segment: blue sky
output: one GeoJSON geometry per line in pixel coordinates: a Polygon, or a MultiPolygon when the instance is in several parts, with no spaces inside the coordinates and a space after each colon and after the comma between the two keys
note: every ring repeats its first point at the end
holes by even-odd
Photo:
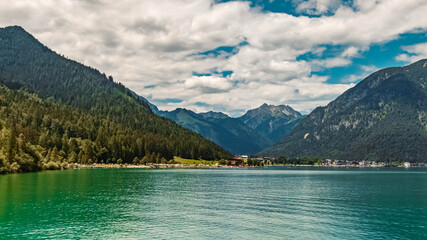
{"type": "Polygon", "coordinates": [[[44,0],[22,1],[5,0],[0,2],[0,27],[19,24],[52,50],[104,72],[164,110],[187,108],[197,112],[221,111],[233,116],[239,116],[249,109],[257,107],[264,103],[279,105],[286,104],[304,113],[308,113],[317,106],[325,105],[374,71],[385,67],[402,66],[427,57],[427,22],[425,18],[427,2],[416,0],[353,0],[349,1],[331,0],[264,0],[242,1],[199,0],[195,1],[181,0],[82,0],[66,1],[44,0]]]}
{"type": "MultiPolygon", "coordinates": [[[[312,72],[315,74],[329,77],[326,83],[335,84],[348,81],[348,76],[361,76],[356,79],[352,79],[354,83],[358,83],[370,73],[376,69],[380,69],[389,67],[406,65],[409,62],[396,59],[396,56],[409,53],[401,47],[427,42],[427,34],[425,30],[420,32],[403,33],[391,41],[372,44],[369,48],[359,54],[348,66],[329,68],[312,72]],[[369,71],[363,66],[370,66],[369,71]]],[[[242,0],[250,3],[251,8],[259,8],[265,12],[284,13],[296,16],[305,16],[314,18],[324,16],[331,16],[336,7],[334,7],[329,11],[321,13],[317,13],[298,11],[296,9],[300,1],[284,0],[242,0]]],[[[326,49],[320,57],[310,52],[301,55],[296,59],[309,61],[316,59],[325,59],[329,57],[337,57],[347,46],[343,45],[326,44],[318,46],[326,49]]],[[[351,8],[354,1],[341,1],[340,3],[351,8]]],[[[235,0],[215,0],[216,3],[230,2],[235,0]]],[[[236,48],[221,49],[229,52],[234,51],[236,48]]],[[[324,1],[332,3],[334,1],[324,1]]]]}
{"type": "MultiPolygon", "coordinates": [[[[389,67],[402,66],[408,64],[408,61],[397,60],[396,57],[402,54],[409,54],[401,47],[417,44],[424,43],[427,41],[427,37],[425,31],[420,33],[410,33],[402,34],[396,39],[389,42],[373,44],[365,51],[353,59],[351,64],[343,67],[329,68],[315,73],[320,75],[329,76],[328,83],[334,84],[346,81],[349,76],[354,75],[361,76],[361,78],[357,78],[354,82],[356,84],[376,69],[380,69],[389,67]],[[368,70],[363,69],[363,66],[373,66],[368,70]]],[[[329,54],[333,55],[334,53],[333,46],[329,45],[323,57],[329,54]]],[[[304,54],[300,59],[304,59],[304,54]]]]}

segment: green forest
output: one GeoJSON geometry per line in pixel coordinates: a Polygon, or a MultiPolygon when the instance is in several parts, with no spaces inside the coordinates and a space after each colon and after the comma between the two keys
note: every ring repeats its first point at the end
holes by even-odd
{"type": "Polygon", "coordinates": [[[361,82],[324,107],[319,107],[314,110],[296,127],[292,133],[280,142],[263,152],[267,156],[309,157],[337,159],[357,161],[363,160],[389,162],[427,162],[427,91],[426,87],[427,83],[426,59],[407,66],[400,68],[392,68],[381,70],[371,75],[361,82]]]}
{"type": "Polygon", "coordinates": [[[43,100],[35,94],[30,94],[24,91],[12,90],[0,85],[0,173],[9,173],[35,171],[43,169],[55,169],[66,168],[69,163],[80,163],[84,164],[99,163],[135,163],[135,158],[139,159],[139,163],[145,163],[149,162],[160,163],[173,158],[174,155],[196,159],[218,159],[228,157],[227,153],[212,143],[195,134],[181,134],[177,131],[168,137],[133,129],[128,126],[120,124],[99,115],[89,114],[66,105],[58,103],[51,99],[43,100]],[[185,138],[185,141],[176,141],[180,138],[185,138]]]}
{"type": "Polygon", "coordinates": [[[0,82],[1,86],[0,99],[0,144],[0,171],[4,173],[35,171],[42,169],[54,169],[64,167],[69,163],[132,163],[136,158],[154,162],[165,161],[177,157],[212,160],[230,157],[230,153],[210,141],[191,131],[183,128],[170,120],[153,114],[144,100],[122,85],[113,81],[112,76],[108,77],[97,70],[83,65],[59,55],[44,46],[19,26],[0,29],[0,82]]]}

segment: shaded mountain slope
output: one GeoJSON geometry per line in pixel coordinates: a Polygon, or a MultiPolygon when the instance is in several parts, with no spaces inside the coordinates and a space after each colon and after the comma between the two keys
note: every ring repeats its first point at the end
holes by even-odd
{"type": "Polygon", "coordinates": [[[292,131],[295,126],[297,126],[304,116],[290,107],[286,105],[279,105],[277,106],[264,104],[259,107],[255,109],[250,110],[240,118],[245,124],[273,142],[277,142],[292,131]]]}
{"type": "MultiPolygon", "coordinates": [[[[98,118],[99,123],[87,128],[84,136],[78,134],[73,137],[86,138],[91,141],[96,141],[100,125],[105,122],[115,125],[119,125],[126,129],[116,140],[114,144],[121,144],[120,150],[114,151],[117,147],[106,148],[108,156],[112,159],[121,159],[125,162],[131,162],[135,156],[140,158],[148,154],[156,153],[169,160],[174,156],[214,159],[229,157],[229,153],[215,144],[167,119],[162,118],[152,113],[146,101],[134,94],[124,86],[113,81],[112,77],[108,77],[97,70],[83,65],[75,61],[64,58],[49,49],[20,27],[0,28],[0,83],[12,90],[18,90],[30,93],[34,93],[44,101],[52,101],[56,103],[66,105],[83,114],[98,118]]],[[[65,130],[58,136],[61,140],[64,136],[70,138],[70,132],[65,130]]],[[[55,140],[51,147],[60,144],[55,140]]],[[[104,131],[110,131],[109,125],[104,131]]],[[[95,157],[92,162],[99,161],[95,157]]]]}
{"type": "Polygon", "coordinates": [[[263,155],[296,157],[301,156],[313,156],[354,160],[408,161],[414,162],[427,160],[427,60],[422,60],[405,67],[396,67],[381,70],[372,74],[355,86],[344,93],[325,107],[318,107],[311,113],[282,141],[262,152],[263,155]]]}
{"type": "Polygon", "coordinates": [[[222,147],[235,154],[252,154],[262,150],[271,144],[271,142],[248,127],[238,119],[232,118],[222,113],[211,112],[198,114],[186,109],[179,108],[173,111],[159,111],[155,108],[152,110],[161,116],[171,119],[182,126],[198,133],[222,147]]]}

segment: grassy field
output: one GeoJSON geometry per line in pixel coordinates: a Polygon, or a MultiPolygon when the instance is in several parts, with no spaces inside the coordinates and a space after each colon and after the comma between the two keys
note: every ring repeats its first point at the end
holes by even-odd
{"type": "Polygon", "coordinates": [[[198,165],[199,164],[210,165],[214,165],[218,163],[220,161],[214,161],[200,160],[190,159],[186,159],[179,157],[174,157],[174,161],[177,163],[184,164],[194,164],[198,165]]]}

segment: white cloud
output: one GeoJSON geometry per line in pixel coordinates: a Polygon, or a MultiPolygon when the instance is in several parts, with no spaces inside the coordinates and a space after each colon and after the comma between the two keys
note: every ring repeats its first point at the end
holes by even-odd
{"type": "Polygon", "coordinates": [[[195,88],[200,89],[201,92],[208,93],[223,92],[231,89],[232,88],[232,84],[225,78],[213,76],[193,76],[193,77],[186,80],[184,84],[186,88],[194,89],[195,88]]]}
{"type": "Polygon", "coordinates": [[[312,70],[316,71],[320,71],[322,69],[327,68],[342,67],[350,65],[352,62],[350,59],[341,57],[336,57],[334,58],[329,58],[321,60],[314,60],[310,62],[311,66],[312,66],[312,70]]]}
{"type": "Polygon", "coordinates": [[[381,2],[381,0],[354,0],[353,4],[354,8],[355,8],[359,11],[360,11],[364,12],[369,11],[375,7],[375,6],[381,2]]]}
{"type": "Polygon", "coordinates": [[[358,55],[359,51],[359,49],[357,47],[351,46],[349,47],[342,52],[341,56],[344,57],[354,57],[358,55]]]}
{"type": "Polygon", "coordinates": [[[354,83],[365,78],[369,75],[378,70],[378,68],[374,66],[370,65],[362,65],[361,68],[362,72],[361,72],[357,74],[351,74],[347,75],[342,78],[341,83],[354,83]]]}
{"type": "Polygon", "coordinates": [[[362,65],[361,68],[364,72],[368,73],[372,73],[377,70],[379,69],[375,66],[371,65],[362,65]]]}
{"type": "Polygon", "coordinates": [[[407,46],[402,47],[403,50],[409,53],[410,54],[401,54],[397,56],[396,57],[395,59],[399,61],[408,62],[414,62],[423,59],[427,58],[427,43],[421,43],[419,44],[418,44],[407,46]]]}
{"type": "Polygon", "coordinates": [[[326,13],[329,11],[333,11],[337,9],[341,4],[341,0],[294,0],[293,2],[297,3],[297,7],[296,9],[297,11],[306,13],[311,14],[319,14],[326,13]]]}
{"type": "MultiPolygon", "coordinates": [[[[66,1],[46,0],[1,0],[0,5],[0,26],[21,25],[43,43],[59,53],[105,72],[143,96],[148,97],[162,109],[170,109],[177,106],[198,110],[221,110],[234,115],[265,102],[273,104],[289,104],[299,110],[307,111],[318,105],[323,105],[353,85],[349,83],[335,85],[327,84],[324,77],[313,76],[312,71],[348,65],[372,44],[386,42],[396,38],[403,33],[427,30],[427,21],[422,21],[427,11],[427,2],[416,0],[363,0],[355,0],[351,7],[334,0],[312,0],[306,1],[294,0],[300,11],[315,14],[330,13],[321,17],[294,16],[282,13],[264,12],[257,8],[250,8],[249,2],[231,2],[216,4],[211,0],[192,1],[188,0],[124,0],[120,1],[106,0],[70,0],[66,1]],[[320,57],[326,49],[324,45],[346,45],[346,50],[334,57],[313,61],[296,60],[299,55],[310,52],[320,57]],[[236,46],[244,40],[250,44],[240,47],[236,55],[222,54],[217,57],[201,57],[196,54],[224,46],[236,46]],[[232,76],[223,77],[219,74],[209,77],[193,77],[193,72],[212,73],[233,70],[232,76]],[[182,103],[164,103],[166,98],[183,99],[182,103]],[[201,106],[196,102],[202,102],[212,106],[201,106]],[[143,88],[149,85],[156,85],[150,88],[143,88]]],[[[411,60],[413,55],[426,56],[421,47],[408,48],[409,55],[399,57],[411,60]]]]}

